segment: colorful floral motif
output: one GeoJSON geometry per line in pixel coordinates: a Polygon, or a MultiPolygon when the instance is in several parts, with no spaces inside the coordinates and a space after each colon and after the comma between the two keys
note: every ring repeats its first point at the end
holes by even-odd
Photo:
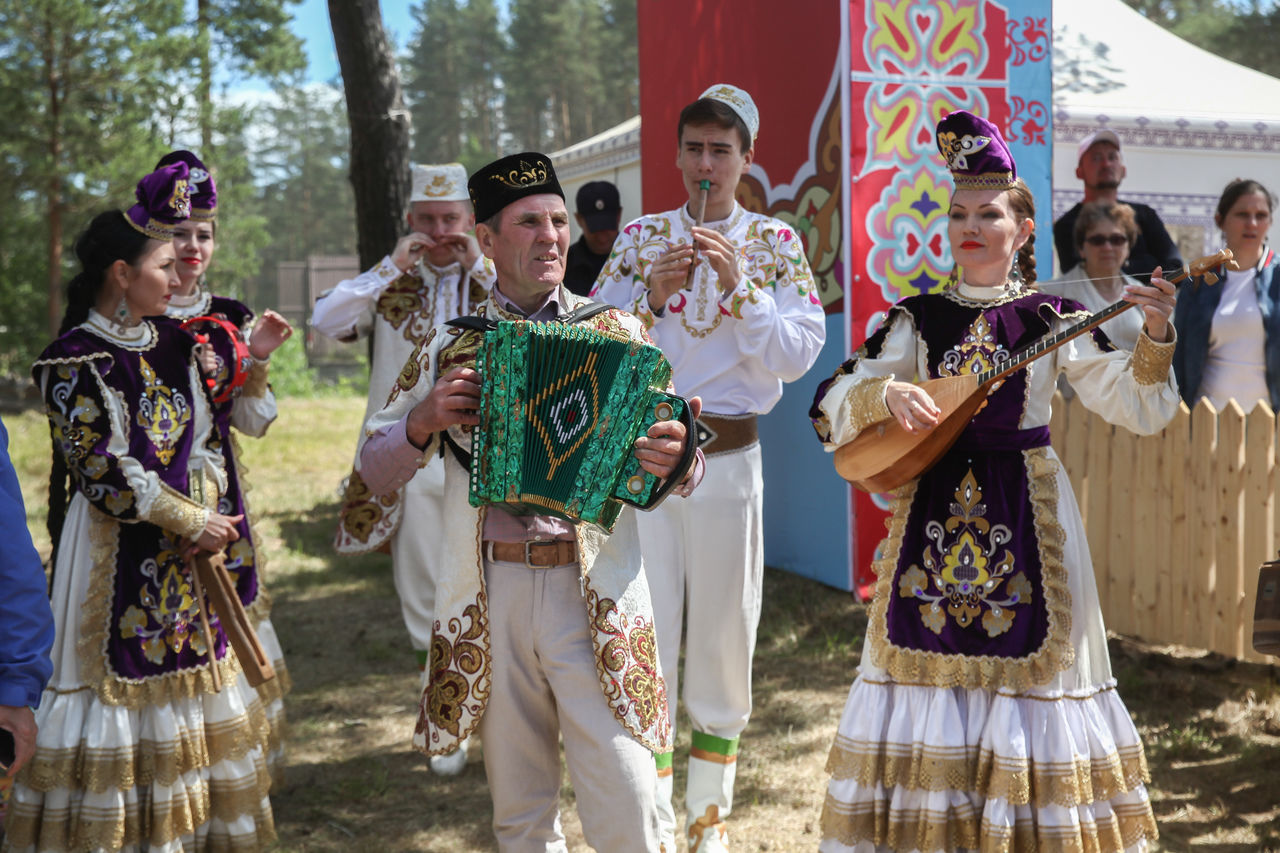
{"type": "Polygon", "coordinates": [[[144,357],[139,357],[140,371],[145,383],[145,390],[138,402],[137,421],[156,450],[156,454],[161,463],[167,466],[172,460],[177,449],[177,445],[192,417],[191,407],[181,391],[169,388],[156,374],[144,357]]]}
{"type": "Polygon", "coordinates": [[[1006,525],[993,525],[985,518],[986,510],[980,487],[971,469],[957,488],[950,516],[945,523],[929,521],[925,534],[933,543],[921,556],[922,567],[914,563],[898,579],[898,596],[920,600],[919,611],[923,624],[936,635],[941,633],[949,616],[960,628],[969,628],[980,616],[982,629],[992,638],[1009,630],[1017,614],[1013,608],[1030,604],[1033,589],[1025,574],[1015,571],[1015,560],[1011,551],[1003,547],[1012,537],[1006,525]]]}
{"type": "Polygon", "coordinates": [[[142,638],[142,651],[152,664],[163,665],[168,652],[178,655],[186,646],[199,655],[206,654],[207,648],[197,622],[199,609],[179,547],[167,536],[163,536],[161,548],[154,557],[147,557],[138,568],[147,581],[139,592],[140,605],[130,605],[119,620],[119,635],[121,639],[142,638]]]}
{"type": "Polygon", "coordinates": [[[462,619],[450,619],[446,632],[438,620],[435,625],[428,668],[429,681],[422,698],[415,734],[427,732],[429,724],[458,738],[468,734],[460,730],[460,723],[469,704],[475,705],[468,710],[477,715],[485,699],[477,683],[478,675],[487,668],[487,653],[482,643],[485,632],[484,602],[479,601],[465,607],[464,618],[469,624],[464,631],[462,619]]]}
{"type": "Polygon", "coordinates": [[[658,726],[660,731],[669,729],[665,684],[658,666],[656,641],[653,623],[638,617],[626,623],[615,601],[607,598],[598,598],[592,590],[590,594],[593,613],[592,628],[597,637],[607,637],[599,654],[606,697],[619,720],[633,715],[640,731],[648,731],[658,726]]]}
{"type": "Polygon", "coordinates": [[[977,374],[1007,363],[1011,356],[1003,344],[996,339],[996,335],[985,313],[979,313],[959,343],[954,347],[945,351],[938,367],[939,376],[951,376],[963,374],[977,374]]]}

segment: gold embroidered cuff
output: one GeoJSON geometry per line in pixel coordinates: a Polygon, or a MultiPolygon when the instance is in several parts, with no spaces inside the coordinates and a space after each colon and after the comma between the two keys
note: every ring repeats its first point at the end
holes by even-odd
{"type": "Polygon", "coordinates": [[[1143,385],[1161,384],[1167,381],[1176,345],[1176,340],[1165,343],[1157,343],[1150,338],[1145,331],[1139,336],[1131,358],[1131,368],[1138,384],[1143,385]]]}
{"type": "Polygon", "coordinates": [[[269,361],[255,361],[249,371],[241,394],[246,397],[261,398],[266,395],[268,388],[268,381],[269,361]]]}
{"type": "Polygon", "coordinates": [[[197,539],[203,531],[208,521],[209,511],[167,485],[162,484],[160,493],[153,502],[146,520],[170,531],[192,540],[197,539]]]}
{"type": "Polygon", "coordinates": [[[885,389],[888,383],[893,380],[892,376],[867,379],[853,385],[846,394],[845,405],[849,408],[850,427],[859,432],[871,425],[887,420],[892,417],[885,400],[885,389]]]}

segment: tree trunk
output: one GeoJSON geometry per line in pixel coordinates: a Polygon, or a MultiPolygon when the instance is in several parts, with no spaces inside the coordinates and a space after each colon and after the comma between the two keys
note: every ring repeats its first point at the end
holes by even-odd
{"type": "Polygon", "coordinates": [[[62,232],[61,165],[62,149],[61,124],[62,90],[60,86],[61,78],[58,66],[59,58],[52,23],[47,21],[45,29],[46,42],[43,53],[48,100],[47,151],[51,167],[47,185],[46,205],[48,228],[48,320],[50,337],[56,337],[62,320],[62,232]]]}
{"type": "Polygon", "coordinates": [[[212,84],[211,37],[209,21],[208,0],[197,0],[197,25],[198,43],[200,47],[198,93],[198,106],[201,141],[200,157],[212,158],[212,107],[211,94],[212,84]]]}
{"type": "Polygon", "coordinates": [[[357,228],[357,248],[361,266],[364,270],[376,264],[393,246],[401,234],[409,187],[409,115],[404,105],[399,77],[383,26],[378,0],[328,0],[329,15],[344,84],[351,143],[351,180],[355,197],[357,228]]]}

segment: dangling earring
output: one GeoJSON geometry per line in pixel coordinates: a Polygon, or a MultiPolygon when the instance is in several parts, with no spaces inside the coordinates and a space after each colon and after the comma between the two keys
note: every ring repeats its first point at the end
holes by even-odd
{"type": "Polygon", "coordinates": [[[943,290],[948,291],[955,290],[959,284],[959,280],[958,265],[954,264],[943,284],[943,290]]]}
{"type": "Polygon", "coordinates": [[[126,298],[122,295],[118,304],[113,313],[112,320],[114,324],[123,330],[137,326],[140,322],[132,316],[128,308],[128,304],[126,298]]]}
{"type": "Polygon", "coordinates": [[[1016,285],[1021,283],[1021,271],[1019,263],[1019,255],[1015,252],[1009,275],[1009,282],[1016,285]]]}

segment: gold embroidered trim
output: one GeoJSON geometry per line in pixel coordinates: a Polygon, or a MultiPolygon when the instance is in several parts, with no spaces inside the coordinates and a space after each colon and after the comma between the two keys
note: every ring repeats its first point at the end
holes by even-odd
{"type": "Polygon", "coordinates": [[[259,398],[265,397],[269,387],[268,382],[269,362],[254,361],[249,371],[241,391],[242,397],[259,398]]]}
{"type": "Polygon", "coordinates": [[[166,484],[161,483],[160,492],[152,503],[145,520],[185,538],[193,540],[198,539],[208,522],[209,512],[198,503],[183,495],[166,484]]]}
{"type": "Polygon", "coordinates": [[[887,385],[895,377],[870,378],[854,384],[846,394],[845,404],[850,412],[850,427],[858,432],[873,424],[888,420],[892,415],[885,401],[885,390],[887,385]]]}
{"type": "Polygon", "coordinates": [[[1004,687],[1018,692],[1045,682],[1074,663],[1074,648],[1070,645],[1071,603],[1063,557],[1064,532],[1057,520],[1057,463],[1049,456],[1047,447],[1023,450],[1041,564],[1042,584],[1047,616],[1047,633],[1039,650],[1024,658],[946,654],[894,646],[888,639],[887,618],[888,602],[894,593],[896,564],[904,538],[906,521],[919,481],[913,481],[895,493],[892,515],[882,557],[873,564],[878,578],[869,618],[868,632],[873,664],[889,673],[895,681],[923,683],[933,686],[994,689],[1004,687]]]}
{"type": "Polygon", "coordinates": [[[1135,790],[1150,778],[1141,744],[1128,745],[1105,756],[1077,761],[1031,763],[1023,759],[999,758],[987,750],[979,751],[976,745],[947,747],[856,741],[838,735],[829,755],[825,771],[837,780],[851,779],[869,789],[877,785],[915,790],[942,791],[974,791],[986,798],[1002,798],[1015,805],[1030,805],[1037,808],[1060,806],[1068,808],[1106,800],[1135,790]]]}
{"type": "Polygon", "coordinates": [[[1162,343],[1155,342],[1144,332],[1139,336],[1130,360],[1130,364],[1136,382],[1140,385],[1153,385],[1165,383],[1168,379],[1177,341],[1162,343]]]}
{"type": "Polygon", "coordinates": [[[273,816],[268,798],[270,778],[262,758],[256,758],[254,776],[232,781],[197,781],[163,802],[131,800],[116,808],[94,808],[81,804],[73,811],[41,802],[11,802],[6,828],[6,842],[14,849],[38,848],[42,851],[118,850],[125,847],[162,846],[186,836],[216,817],[227,823],[247,815],[253,820],[253,833],[230,835],[224,826],[210,831],[204,841],[203,850],[257,853],[267,848],[276,837],[273,816]]]}
{"type": "Polygon", "coordinates": [[[33,790],[47,792],[60,788],[101,792],[149,786],[154,783],[172,787],[186,773],[215,765],[224,761],[241,759],[256,748],[266,752],[272,744],[272,727],[262,701],[255,698],[245,713],[220,722],[206,722],[199,730],[181,728],[176,740],[161,743],[145,739],[113,748],[87,748],[83,743],[60,749],[39,749],[25,772],[23,783],[33,790]]]}
{"type": "MultiPolygon", "coordinates": [[[[77,655],[84,681],[104,703],[136,709],[149,704],[161,704],[177,699],[215,693],[208,664],[136,680],[125,680],[109,670],[107,649],[111,628],[113,593],[115,584],[118,522],[90,506],[89,511],[92,571],[89,585],[82,609],[80,635],[77,642],[77,655]]],[[[241,668],[233,653],[228,654],[217,663],[223,685],[233,685],[241,668]]]]}
{"type": "Polygon", "coordinates": [[[947,812],[923,810],[891,810],[887,801],[878,800],[853,806],[837,800],[828,792],[821,817],[823,837],[851,847],[861,842],[869,842],[896,850],[953,850],[958,848],[979,849],[987,853],[1009,853],[1032,850],[1042,853],[1121,853],[1144,839],[1154,840],[1159,836],[1150,803],[1114,804],[1110,815],[1095,823],[1081,822],[1080,826],[1053,826],[1027,818],[1018,820],[1013,827],[996,827],[981,819],[968,804],[953,804],[947,812]]]}

